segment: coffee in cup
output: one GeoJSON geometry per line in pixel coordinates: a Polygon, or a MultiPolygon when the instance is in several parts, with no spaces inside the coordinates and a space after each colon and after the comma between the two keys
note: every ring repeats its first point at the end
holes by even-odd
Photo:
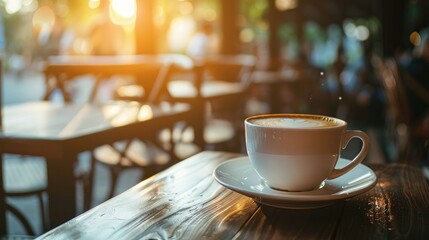
{"type": "Polygon", "coordinates": [[[266,181],[267,185],[274,189],[290,191],[308,191],[319,187],[324,180],[336,178],[346,173],[363,161],[369,151],[370,139],[364,132],[356,130],[347,130],[347,123],[343,120],[327,116],[304,114],[267,114],[249,117],[245,121],[246,149],[252,165],[262,179],[266,181]],[[335,168],[341,149],[345,148],[352,138],[359,138],[364,143],[357,156],[346,167],[339,169],[335,168]]]}

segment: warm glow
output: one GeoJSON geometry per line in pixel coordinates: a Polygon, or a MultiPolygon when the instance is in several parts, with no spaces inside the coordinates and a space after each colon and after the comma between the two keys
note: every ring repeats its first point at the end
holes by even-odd
{"type": "Polygon", "coordinates": [[[215,10],[213,9],[206,9],[204,12],[204,17],[203,15],[204,20],[211,22],[209,21],[215,21],[217,17],[217,14],[215,10]]]}
{"type": "Polygon", "coordinates": [[[154,21],[155,25],[160,26],[164,25],[166,18],[164,9],[160,6],[156,6],[154,12],[154,21]]]}
{"type": "Polygon", "coordinates": [[[111,0],[110,11],[110,17],[112,22],[119,25],[129,25],[134,23],[136,15],[136,4],[135,0],[111,0]]]}
{"type": "Polygon", "coordinates": [[[180,1],[179,7],[179,11],[182,15],[186,15],[191,14],[193,10],[193,6],[191,2],[185,1],[181,2],[180,1]]]}
{"type": "Polygon", "coordinates": [[[29,13],[33,13],[38,7],[38,1],[34,0],[3,0],[4,5],[6,13],[9,14],[14,14],[19,12],[24,14],[29,13]]]}
{"type": "Polygon", "coordinates": [[[65,18],[67,17],[70,11],[68,3],[67,3],[63,1],[61,2],[57,2],[55,7],[55,11],[58,16],[65,18]]]}
{"type": "Polygon", "coordinates": [[[296,8],[298,4],[297,0],[276,0],[275,3],[276,8],[280,11],[284,11],[296,8]]]}
{"type": "Polygon", "coordinates": [[[153,111],[150,105],[144,105],[140,106],[137,102],[131,102],[126,104],[113,104],[103,107],[103,114],[105,119],[109,120],[112,126],[120,126],[131,123],[137,121],[135,120],[142,121],[147,120],[153,118],[153,111]]]}
{"type": "Polygon", "coordinates": [[[103,115],[105,119],[111,119],[120,113],[120,112],[123,107],[121,105],[117,104],[112,104],[110,105],[105,105],[102,109],[103,115]]]}
{"type": "Polygon", "coordinates": [[[419,46],[421,42],[421,37],[419,33],[418,32],[414,32],[410,34],[409,39],[411,43],[415,46],[419,46]]]}
{"type": "Polygon", "coordinates": [[[115,13],[116,12],[119,16],[126,18],[133,18],[136,13],[136,4],[135,0],[111,0],[111,7],[115,13]]]}
{"type": "Polygon", "coordinates": [[[35,28],[40,29],[49,27],[50,29],[55,23],[55,15],[52,9],[47,6],[43,6],[36,10],[36,11],[33,15],[32,23],[35,28]]]}
{"type": "Polygon", "coordinates": [[[114,117],[110,122],[112,126],[121,126],[135,122],[139,112],[139,108],[136,103],[136,105],[127,106],[123,106],[123,109],[122,109],[120,114],[114,117]]]}
{"type": "Polygon", "coordinates": [[[18,12],[22,8],[23,4],[22,0],[6,0],[5,3],[5,9],[8,14],[13,14],[18,12]]]}
{"type": "Polygon", "coordinates": [[[195,23],[192,18],[188,17],[185,17],[181,18],[177,18],[172,21],[170,27],[168,34],[168,44],[170,48],[173,52],[179,52],[184,50],[187,46],[189,40],[196,28],[195,23]]]}
{"type": "Polygon", "coordinates": [[[143,87],[135,85],[125,85],[127,86],[122,86],[117,89],[118,95],[121,96],[139,97],[140,97],[144,96],[145,92],[143,87]]]}
{"type": "Polygon", "coordinates": [[[100,5],[100,0],[89,0],[88,5],[89,8],[94,9],[98,8],[100,5]]]}
{"type": "Polygon", "coordinates": [[[142,105],[140,109],[138,115],[138,120],[141,121],[147,120],[153,118],[153,113],[152,108],[148,105],[142,105]]]}
{"type": "MultiPolygon", "coordinates": [[[[370,223],[373,224],[377,225],[378,228],[386,230],[390,228],[394,217],[391,210],[392,206],[391,201],[392,203],[392,199],[391,199],[387,196],[379,195],[378,197],[377,195],[370,198],[368,203],[369,209],[367,209],[366,214],[368,218],[370,223]]],[[[384,186],[384,182],[377,183],[381,186],[384,186]]]]}
{"type": "Polygon", "coordinates": [[[79,55],[88,55],[92,50],[92,46],[90,42],[86,39],[82,38],[77,38],[73,43],[72,48],[74,53],[75,53],[79,55]]]}
{"type": "Polygon", "coordinates": [[[195,18],[197,19],[201,19],[208,22],[212,22],[216,20],[218,18],[218,14],[215,9],[214,9],[211,7],[197,7],[199,8],[195,8],[195,18]]]}
{"type": "Polygon", "coordinates": [[[241,30],[239,37],[241,42],[248,43],[249,43],[253,41],[255,37],[255,35],[252,29],[250,28],[243,28],[245,29],[241,30]]]}

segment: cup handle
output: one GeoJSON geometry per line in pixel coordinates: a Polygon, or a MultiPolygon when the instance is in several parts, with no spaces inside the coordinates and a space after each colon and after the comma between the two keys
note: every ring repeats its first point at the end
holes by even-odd
{"type": "Polygon", "coordinates": [[[354,159],[348,164],[344,167],[340,169],[334,169],[328,179],[333,179],[341,176],[349,171],[355,167],[364,160],[369,151],[370,144],[370,140],[369,136],[365,133],[361,131],[357,130],[347,130],[345,133],[342,145],[342,149],[345,149],[352,138],[358,138],[362,141],[363,145],[360,151],[354,159]]]}

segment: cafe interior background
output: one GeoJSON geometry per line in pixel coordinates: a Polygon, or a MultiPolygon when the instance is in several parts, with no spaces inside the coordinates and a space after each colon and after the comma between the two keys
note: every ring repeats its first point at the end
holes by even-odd
{"type": "MultiPolygon", "coordinates": [[[[198,56],[218,54],[251,54],[258,58],[255,72],[278,72],[289,78],[310,77],[317,81],[318,90],[304,94],[284,86],[278,90],[276,112],[296,112],[325,114],[347,120],[352,128],[362,129],[369,132],[374,143],[369,158],[375,162],[395,162],[395,140],[392,131],[389,103],[385,90],[377,72],[376,63],[381,59],[392,59],[404,65],[410,62],[426,36],[425,31],[429,25],[429,1],[417,0],[363,0],[344,1],[340,0],[314,1],[310,0],[156,0],[0,0],[0,52],[3,65],[2,100],[4,106],[43,99],[44,89],[43,65],[47,58],[54,55],[120,55],[174,53],[198,56]],[[205,48],[198,48],[199,44],[204,44],[205,48]]],[[[270,89],[263,84],[251,86],[246,99],[245,111],[248,116],[272,111],[269,105],[270,89]]],[[[66,86],[74,101],[83,103],[87,100],[93,81],[93,76],[83,76],[66,86]]],[[[116,76],[104,86],[96,101],[109,101],[112,97],[112,89],[117,88],[121,81],[121,76],[116,76]]],[[[35,199],[9,200],[28,213],[37,215],[34,205],[35,199]]],[[[135,184],[138,173],[132,173],[120,179],[124,189],[135,184]]],[[[23,229],[13,217],[9,216],[11,232],[22,233],[23,229]]],[[[428,164],[427,142],[418,164],[423,167],[428,164]]],[[[102,183],[109,180],[101,177],[96,185],[102,195],[106,193],[102,183]]],[[[58,93],[51,97],[50,101],[62,101],[58,93]]],[[[94,205],[100,203],[104,197],[94,196],[94,205]]],[[[32,217],[34,226],[38,226],[37,217],[32,217]]]]}

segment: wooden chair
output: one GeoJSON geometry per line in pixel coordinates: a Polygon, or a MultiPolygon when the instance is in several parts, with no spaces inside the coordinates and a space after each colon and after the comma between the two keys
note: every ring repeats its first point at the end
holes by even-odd
{"type": "MultiPolygon", "coordinates": [[[[185,65],[193,63],[184,61],[182,55],[174,54],[165,54],[163,55],[129,55],[107,56],[53,56],[49,57],[44,68],[46,90],[44,100],[48,100],[52,97],[52,93],[58,89],[62,94],[63,100],[67,102],[73,100],[66,88],[67,83],[73,81],[78,77],[88,75],[94,77],[94,83],[89,97],[88,102],[94,102],[102,82],[108,80],[114,76],[130,77],[136,80],[139,85],[145,88],[152,88],[153,81],[141,81],[138,79],[144,79],[153,78],[156,76],[147,76],[152,72],[145,72],[140,69],[141,64],[147,64],[152,61],[156,61],[164,63],[169,63],[173,61],[180,62],[185,65]]],[[[146,93],[145,97],[149,96],[146,93]]]]}
{"type": "MultiPolygon", "coordinates": [[[[244,110],[244,103],[247,91],[251,83],[253,70],[256,64],[256,58],[251,55],[246,55],[217,55],[208,57],[201,59],[189,59],[184,62],[192,61],[192,69],[186,69],[186,71],[175,71],[172,75],[172,80],[168,85],[168,91],[172,101],[179,102],[185,102],[191,104],[196,114],[194,123],[189,127],[174,130],[175,136],[180,139],[176,145],[176,154],[183,159],[204,149],[216,149],[223,150],[240,151],[243,132],[244,110]]],[[[134,84],[120,89],[116,92],[119,99],[134,100],[141,101],[144,92],[140,86],[134,84]]],[[[186,55],[181,58],[187,59],[186,55]]],[[[165,134],[167,140],[169,135],[165,134]]]]}
{"type": "MultiPolygon", "coordinates": [[[[41,227],[42,231],[47,231],[48,221],[46,213],[45,204],[43,197],[47,190],[47,174],[44,159],[33,157],[29,157],[10,155],[4,156],[6,155],[0,153],[0,211],[9,212],[22,224],[27,234],[34,237],[36,233],[25,214],[13,205],[7,202],[6,198],[16,198],[36,196],[38,200],[41,217],[41,227]]],[[[7,228],[6,219],[0,219],[0,239],[6,234],[7,228]]],[[[0,95],[0,132],[2,128],[2,109],[1,92],[0,95]]],[[[3,79],[2,63],[0,60],[0,93],[3,79]]]]}
{"type": "MultiPolygon", "coordinates": [[[[397,64],[394,60],[390,59],[383,62],[380,61],[377,65],[378,71],[384,88],[388,103],[387,116],[387,125],[388,129],[387,133],[387,137],[391,140],[390,145],[391,158],[395,160],[400,159],[407,160],[409,164],[420,164],[420,160],[426,144],[429,140],[429,133],[427,129],[423,129],[421,124],[416,124],[411,121],[410,102],[409,104],[406,88],[411,86],[416,87],[418,83],[412,79],[413,78],[399,68],[397,64]]],[[[427,95],[423,94],[421,95],[424,96],[429,97],[429,92],[427,95]]],[[[424,88],[419,88],[419,92],[424,88]]]]}
{"type": "MultiPolygon", "coordinates": [[[[96,162],[108,167],[111,174],[111,186],[108,194],[108,198],[114,197],[118,176],[122,170],[130,168],[137,168],[143,170],[143,180],[170,166],[182,158],[176,155],[175,146],[175,140],[172,133],[172,129],[191,121],[193,119],[181,119],[184,120],[167,125],[158,124],[155,129],[148,130],[147,134],[108,145],[99,147],[93,151],[93,160],[96,162]]],[[[153,57],[147,56],[145,60],[139,62],[138,70],[139,74],[136,80],[136,85],[126,86],[117,92],[119,100],[137,101],[149,104],[163,104],[170,105],[167,101],[170,97],[167,90],[167,84],[173,72],[183,71],[191,69],[193,65],[190,59],[176,55],[158,55],[153,57]],[[139,90],[141,94],[134,95],[135,88],[139,90]],[[127,94],[131,88],[132,94],[127,94]]]]}
{"type": "MultiPolygon", "coordinates": [[[[38,201],[41,219],[41,229],[43,232],[47,230],[47,218],[44,197],[42,197],[46,194],[47,188],[47,173],[44,159],[34,157],[12,156],[8,156],[3,159],[4,183],[5,197],[12,198],[36,196],[38,201]]],[[[12,204],[6,202],[6,210],[16,217],[23,226],[27,234],[35,236],[36,232],[33,228],[31,224],[34,220],[29,221],[25,214],[12,204]]]]}
{"type": "Polygon", "coordinates": [[[247,92],[252,80],[252,75],[256,62],[256,56],[244,55],[216,55],[196,60],[196,65],[202,67],[201,79],[198,81],[176,80],[171,82],[169,86],[169,91],[172,97],[177,101],[189,102],[195,106],[195,108],[200,109],[200,119],[203,124],[198,131],[196,128],[189,128],[184,131],[184,144],[188,143],[192,141],[194,133],[199,131],[203,131],[203,144],[206,149],[218,150],[241,151],[243,138],[243,123],[245,116],[244,111],[245,99],[247,92]]]}

